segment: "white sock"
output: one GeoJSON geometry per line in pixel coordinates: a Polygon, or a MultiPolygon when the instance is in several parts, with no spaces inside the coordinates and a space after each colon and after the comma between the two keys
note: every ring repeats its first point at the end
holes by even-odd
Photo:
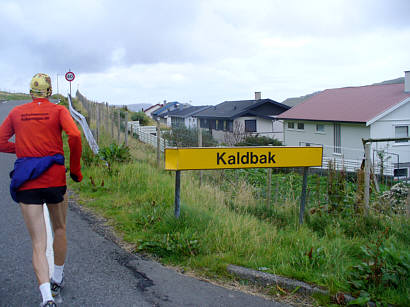
{"type": "Polygon", "coordinates": [[[48,282],[46,283],[44,283],[39,286],[39,290],[40,290],[42,296],[43,302],[44,303],[50,300],[54,300],[53,299],[51,292],[50,283],[48,282]]]}
{"type": "Polygon", "coordinates": [[[61,283],[63,277],[64,263],[62,266],[54,265],[54,270],[52,275],[52,279],[57,283],[61,283]]]}

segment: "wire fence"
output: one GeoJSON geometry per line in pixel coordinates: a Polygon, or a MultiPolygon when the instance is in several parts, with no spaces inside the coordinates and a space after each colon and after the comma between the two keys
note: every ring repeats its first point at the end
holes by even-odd
{"type": "MultiPolygon", "coordinates": [[[[77,90],[76,96],[87,116],[84,120],[87,124],[88,123],[94,140],[97,145],[102,134],[111,138],[111,141],[120,144],[124,143],[128,147],[128,137],[134,137],[145,143],[157,148],[158,144],[162,153],[168,145],[168,142],[160,136],[159,141],[157,136],[158,132],[158,127],[154,126],[141,126],[139,121],[129,121],[128,116],[128,112],[126,106],[113,106],[106,103],[100,103],[89,100],[78,91],[77,90]]],[[[86,135],[88,142],[92,148],[95,146],[93,141],[88,141],[88,132],[86,135]]],[[[80,113],[73,109],[73,117],[76,118],[80,113]]]]}

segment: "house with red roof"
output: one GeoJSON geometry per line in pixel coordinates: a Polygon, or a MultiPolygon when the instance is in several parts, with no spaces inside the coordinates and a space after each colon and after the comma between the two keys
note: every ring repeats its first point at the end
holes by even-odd
{"type": "MultiPolygon", "coordinates": [[[[361,161],[364,154],[362,139],[391,138],[408,137],[410,128],[410,71],[405,71],[404,83],[386,84],[330,89],[320,92],[280,115],[279,118],[284,120],[284,141],[286,146],[324,146],[324,156],[330,159],[340,159],[346,164],[350,161],[361,161]]],[[[410,177],[410,141],[393,141],[372,144],[374,164],[380,164],[380,159],[384,159],[392,164],[391,175],[410,177]]]]}
{"type": "Polygon", "coordinates": [[[152,113],[156,111],[164,106],[163,104],[158,104],[160,103],[153,105],[143,110],[144,113],[148,116],[152,118],[152,113]]]}

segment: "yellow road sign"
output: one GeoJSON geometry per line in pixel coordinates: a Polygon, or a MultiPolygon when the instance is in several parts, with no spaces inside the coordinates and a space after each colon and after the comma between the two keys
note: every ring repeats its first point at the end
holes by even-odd
{"type": "Polygon", "coordinates": [[[165,148],[165,170],[194,170],[217,169],[244,168],[259,168],[282,167],[301,167],[322,166],[323,147],[281,147],[223,147],[211,148],[207,147],[193,148],[165,148]]]}

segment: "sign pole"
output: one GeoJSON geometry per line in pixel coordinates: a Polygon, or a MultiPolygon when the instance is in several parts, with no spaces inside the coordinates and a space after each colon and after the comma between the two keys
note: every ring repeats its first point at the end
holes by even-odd
{"type": "Polygon", "coordinates": [[[308,167],[304,167],[303,170],[303,180],[302,187],[301,200],[300,207],[299,224],[301,225],[303,224],[303,220],[305,208],[306,198],[307,179],[308,167]]]}
{"type": "Polygon", "coordinates": [[[176,171],[175,184],[175,208],[174,213],[176,218],[179,218],[180,214],[180,172],[182,172],[178,170],[176,171]]]}
{"type": "Polygon", "coordinates": [[[65,75],[65,79],[69,82],[70,86],[70,97],[71,95],[71,82],[75,79],[75,75],[74,73],[70,71],[70,68],[69,70],[65,75]]]}

